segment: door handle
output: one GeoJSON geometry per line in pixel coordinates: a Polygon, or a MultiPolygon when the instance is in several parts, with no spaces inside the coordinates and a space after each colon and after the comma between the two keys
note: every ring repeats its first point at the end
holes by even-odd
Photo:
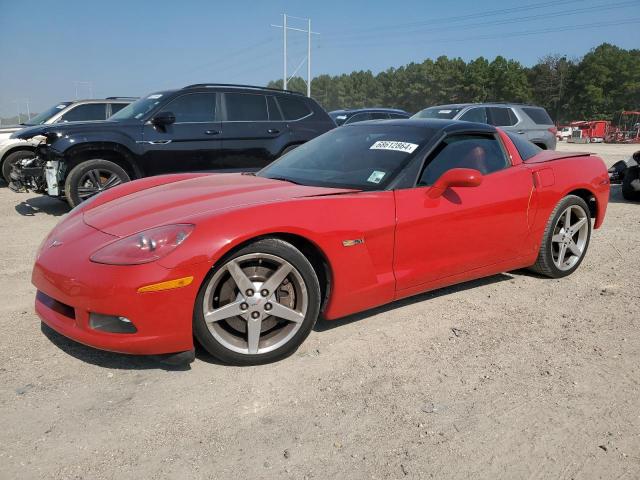
{"type": "Polygon", "coordinates": [[[205,132],[204,133],[208,135],[217,135],[221,133],[220,131],[216,130],[205,130],[205,132]]]}
{"type": "Polygon", "coordinates": [[[280,130],[276,129],[269,129],[268,132],[270,134],[276,134],[280,133],[280,130]]]}
{"type": "Polygon", "coordinates": [[[525,131],[524,130],[520,130],[516,132],[519,134],[525,134],[525,131]]]}

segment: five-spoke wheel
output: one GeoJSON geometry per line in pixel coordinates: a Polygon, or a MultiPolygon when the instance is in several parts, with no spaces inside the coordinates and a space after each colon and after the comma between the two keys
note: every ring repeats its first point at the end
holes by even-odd
{"type": "Polygon", "coordinates": [[[583,199],[577,196],[569,195],[561,200],[555,208],[548,221],[536,263],[532,268],[536,272],[555,278],[559,278],[570,274],[576,269],[582,261],[588,247],[591,233],[591,219],[589,207],[583,199]]]}
{"type": "Polygon", "coordinates": [[[229,363],[251,364],[269,362],[283,357],[293,352],[309,333],[318,315],[320,297],[318,280],[312,266],[302,253],[290,244],[279,239],[265,239],[257,242],[241,250],[215,268],[201,289],[194,314],[194,330],[199,341],[213,355],[229,363]]]}

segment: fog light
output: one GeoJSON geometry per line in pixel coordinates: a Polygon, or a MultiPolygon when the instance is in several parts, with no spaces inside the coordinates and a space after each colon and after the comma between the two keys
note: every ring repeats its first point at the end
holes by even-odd
{"type": "Polygon", "coordinates": [[[95,313],[90,313],[89,320],[89,324],[92,329],[113,333],[136,333],[137,329],[130,319],[120,316],[107,315],[95,313]]]}

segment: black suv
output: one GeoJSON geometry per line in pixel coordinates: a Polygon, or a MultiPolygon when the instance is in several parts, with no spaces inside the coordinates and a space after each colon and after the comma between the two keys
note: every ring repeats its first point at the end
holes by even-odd
{"type": "Polygon", "coordinates": [[[330,117],[314,100],[297,93],[260,87],[219,84],[194,84],[181,89],[154,93],[134,102],[103,122],[80,123],[34,127],[14,133],[17,138],[41,138],[36,158],[20,161],[13,169],[10,187],[17,191],[26,189],[65,198],[73,206],[104,190],[133,179],[165,173],[226,169],[253,170],[260,168],[297,146],[335,127],[330,117]]]}

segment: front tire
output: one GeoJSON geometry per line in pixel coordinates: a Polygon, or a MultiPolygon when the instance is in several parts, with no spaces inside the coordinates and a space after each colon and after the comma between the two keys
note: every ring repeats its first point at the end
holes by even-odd
{"type": "Polygon", "coordinates": [[[7,155],[2,164],[2,175],[4,179],[9,184],[11,181],[10,175],[14,165],[19,161],[24,159],[33,158],[35,155],[33,151],[27,150],[19,150],[7,155]]]}
{"type": "Polygon", "coordinates": [[[640,167],[633,167],[627,169],[624,175],[621,188],[623,199],[631,201],[640,201],[640,191],[635,190],[635,189],[631,184],[634,180],[638,180],[640,176],[640,167]]]}
{"type": "Polygon", "coordinates": [[[536,262],[530,269],[540,274],[553,278],[560,278],[571,274],[578,268],[584,258],[589,244],[591,233],[591,218],[589,208],[583,199],[574,195],[568,195],[558,203],[551,214],[546,227],[536,262]]]}
{"type": "Polygon", "coordinates": [[[67,177],[65,183],[65,196],[70,206],[74,207],[91,197],[105,190],[109,189],[126,182],[130,181],[130,177],[122,167],[110,161],[98,159],[84,161],[73,168],[67,177]]]}
{"type": "Polygon", "coordinates": [[[291,355],[308,336],[319,315],[321,296],[318,278],[311,264],[299,250],[289,243],[279,239],[263,239],[255,242],[227,256],[220,261],[203,282],[195,302],[193,323],[194,335],[203,347],[213,356],[225,363],[236,365],[255,365],[273,362],[291,355]]]}

